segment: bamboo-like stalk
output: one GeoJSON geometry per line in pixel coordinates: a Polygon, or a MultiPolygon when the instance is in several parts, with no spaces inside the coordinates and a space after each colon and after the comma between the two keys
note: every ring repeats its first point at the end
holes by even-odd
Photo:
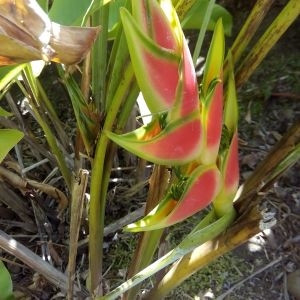
{"type": "Polygon", "coordinates": [[[300,13],[300,0],[290,0],[279,14],[254,46],[251,51],[238,68],[236,74],[236,84],[237,88],[241,86],[252,74],[257,67],[265,57],[270,50],[276,43],[283,34],[288,28],[296,19],[300,13]]]}
{"type": "Polygon", "coordinates": [[[248,239],[261,231],[261,225],[263,217],[258,208],[261,200],[261,192],[266,190],[270,185],[271,182],[281,174],[289,167],[299,160],[300,156],[300,121],[289,130],[264,160],[256,169],[245,183],[243,191],[238,201],[235,202],[235,207],[238,213],[238,219],[224,234],[198,247],[193,251],[185,256],[178,262],[172,266],[172,267],[162,280],[152,289],[146,298],[148,300],[161,299],[190,276],[220,256],[231,251],[238,246],[246,242],[248,239]],[[288,161],[289,164],[284,164],[280,170],[278,168],[284,160],[289,157],[294,158],[288,161]],[[272,176],[275,171],[276,177],[272,176]],[[295,157],[290,155],[296,153],[295,157]]]}
{"type": "MultiPolygon", "coordinates": [[[[90,94],[91,74],[92,61],[91,60],[91,53],[88,53],[88,54],[85,58],[82,65],[82,75],[80,84],[80,88],[82,95],[82,97],[88,106],[90,94]]],[[[82,166],[82,161],[80,158],[80,153],[84,153],[84,140],[88,141],[88,137],[82,137],[83,131],[80,130],[80,125],[79,127],[77,123],[77,128],[75,144],[74,150],[75,152],[75,156],[74,169],[76,173],[82,166]]],[[[91,149],[86,149],[87,153],[91,149]]],[[[95,132],[89,132],[92,134],[95,132]]],[[[96,126],[95,128],[100,128],[96,126]]]]}
{"type": "Polygon", "coordinates": [[[267,157],[257,166],[253,175],[249,177],[246,181],[243,186],[243,193],[241,197],[237,200],[237,204],[240,202],[244,201],[243,198],[257,193],[257,190],[262,188],[266,189],[270,184],[288,168],[298,161],[300,157],[299,151],[300,143],[300,120],[294,124],[269,153],[267,157]],[[288,165],[286,160],[286,159],[288,159],[288,165]]]}
{"type": "Polygon", "coordinates": [[[103,251],[102,247],[104,223],[104,217],[106,197],[102,197],[106,194],[105,188],[103,184],[105,168],[106,153],[109,142],[108,138],[105,133],[105,131],[111,131],[121,104],[128,93],[128,91],[134,78],[133,68],[129,64],[125,71],[122,79],[115,94],[114,98],[107,113],[102,133],[97,144],[92,169],[90,199],[90,203],[89,224],[90,228],[89,249],[90,278],[91,282],[91,291],[97,295],[101,294],[102,268],[102,261],[103,251]]]}

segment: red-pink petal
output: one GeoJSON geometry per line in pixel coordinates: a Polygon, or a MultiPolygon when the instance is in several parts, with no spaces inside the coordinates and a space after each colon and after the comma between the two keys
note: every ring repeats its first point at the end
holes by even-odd
{"type": "Polygon", "coordinates": [[[197,118],[180,125],[176,129],[164,132],[154,141],[150,143],[141,144],[140,149],[143,152],[148,153],[152,157],[156,157],[163,161],[173,161],[174,164],[176,160],[180,165],[185,161],[190,161],[193,159],[195,159],[200,151],[202,142],[202,130],[200,120],[197,118]]]}
{"type": "Polygon", "coordinates": [[[185,193],[180,201],[173,211],[169,216],[165,223],[169,225],[179,222],[189,217],[198,212],[210,204],[214,199],[219,191],[220,185],[220,174],[219,170],[215,166],[203,172],[192,184],[186,193],[185,193]]]}
{"type": "Polygon", "coordinates": [[[222,83],[218,83],[215,89],[212,101],[210,105],[209,106],[209,110],[207,116],[207,126],[206,124],[207,132],[207,147],[209,148],[217,146],[218,147],[220,142],[222,129],[222,125],[223,105],[223,85],[222,83]]]}
{"type": "Polygon", "coordinates": [[[185,116],[199,109],[199,102],[197,82],[196,75],[193,63],[188,46],[185,40],[184,39],[183,56],[183,93],[182,98],[183,96],[181,111],[181,116],[185,116]]]}
{"type": "Polygon", "coordinates": [[[201,158],[201,159],[204,164],[208,164],[215,163],[219,149],[220,142],[221,138],[222,129],[223,111],[223,83],[217,83],[211,99],[207,106],[204,106],[202,112],[203,116],[202,120],[205,131],[206,137],[205,144],[201,158]]]}
{"type": "Polygon", "coordinates": [[[164,100],[164,105],[168,110],[173,106],[176,98],[176,91],[179,80],[179,76],[178,63],[176,62],[165,60],[158,58],[153,54],[145,50],[143,54],[145,62],[145,70],[148,74],[149,80],[149,85],[160,97],[163,102],[164,100]]]}
{"type": "Polygon", "coordinates": [[[169,21],[161,9],[158,5],[154,5],[154,4],[158,3],[155,1],[150,1],[151,4],[153,4],[151,7],[151,22],[153,29],[153,38],[160,46],[165,48],[174,50],[178,52],[180,50],[180,46],[179,46],[169,21]]]}

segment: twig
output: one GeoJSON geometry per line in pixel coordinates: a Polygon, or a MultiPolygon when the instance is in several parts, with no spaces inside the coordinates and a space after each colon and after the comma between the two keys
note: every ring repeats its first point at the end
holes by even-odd
{"type": "Polygon", "coordinates": [[[68,274],[68,290],[67,299],[72,300],[73,298],[73,293],[75,274],[76,264],[76,260],[78,245],[78,240],[81,222],[84,202],[85,198],[86,189],[88,181],[88,177],[89,171],[81,169],[78,175],[78,179],[74,180],[73,183],[71,210],[70,234],[69,251],[68,274]]]}
{"type": "MultiPolygon", "coordinates": [[[[142,207],[128,214],[122,218],[113,223],[110,224],[104,228],[104,236],[106,236],[120,229],[144,215],[145,208],[143,205],[142,207]]],[[[85,238],[78,243],[78,247],[84,246],[88,244],[89,238],[85,238]]]]}
{"type": "Polygon", "coordinates": [[[227,296],[233,292],[234,290],[238,288],[247,281],[259,274],[272,267],[278,263],[282,260],[282,257],[279,258],[271,262],[250,275],[246,278],[242,280],[234,285],[224,293],[215,299],[218,300],[222,300],[227,296]]]}
{"type": "MultiPolygon", "coordinates": [[[[64,292],[68,291],[67,290],[67,276],[56,269],[48,263],[43,260],[42,258],[31,251],[26,247],[1,230],[0,231],[0,248],[1,248],[12,255],[20,260],[27,265],[32,269],[46,278],[46,279],[64,292]]],[[[86,296],[89,294],[85,291],[80,291],[78,287],[79,286],[75,286],[75,291],[82,296],[86,296]]]]}
{"type": "Polygon", "coordinates": [[[287,93],[281,92],[281,93],[279,92],[275,93],[275,92],[271,94],[271,96],[281,98],[288,98],[298,100],[300,100],[300,95],[298,94],[291,93],[285,92],[287,93]]]}
{"type": "Polygon", "coordinates": [[[28,173],[27,172],[32,170],[40,166],[41,165],[49,162],[49,160],[50,159],[46,158],[42,160],[37,162],[37,163],[32,164],[29,166],[25,168],[22,167],[22,174],[28,173]]]}

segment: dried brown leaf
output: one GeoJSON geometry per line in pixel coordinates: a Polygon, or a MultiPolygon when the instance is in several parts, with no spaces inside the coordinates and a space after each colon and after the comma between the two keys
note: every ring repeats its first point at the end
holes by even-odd
{"type": "Polygon", "coordinates": [[[62,26],[56,23],[52,22],[35,0],[20,0],[16,1],[4,0],[0,0],[0,66],[37,60],[53,61],[65,64],[75,64],[81,61],[90,49],[99,32],[99,28],[95,27],[88,27],[84,28],[78,27],[62,26]]]}
{"type": "Polygon", "coordinates": [[[19,175],[12,172],[0,166],[0,179],[7,182],[11,185],[18,189],[23,193],[33,188],[45,193],[56,200],[57,200],[58,204],[58,211],[60,215],[64,209],[68,206],[68,199],[64,193],[55,187],[48,184],[42,183],[32,180],[21,178],[19,175]]]}

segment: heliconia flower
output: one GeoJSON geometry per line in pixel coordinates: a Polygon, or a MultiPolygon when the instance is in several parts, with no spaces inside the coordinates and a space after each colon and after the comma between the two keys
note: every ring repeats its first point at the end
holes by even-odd
{"type": "Polygon", "coordinates": [[[239,172],[238,149],[238,135],[236,130],[233,136],[229,148],[225,152],[221,164],[222,182],[222,186],[220,192],[214,200],[213,203],[216,215],[219,217],[221,217],[231,210],[232,210],[234,197],[237,191],[239,182],[239,172]]]}
{"type": "Polygon", "coordinates": [[[238,121],[238,107],[236,90],[234,74],[232,58],[231,52],[229,50],[227,57],[229,69],[228,72],[228,78],[227,91],[225,104],[224,111],[224,123],[226,127],[232,136],[237,129],[238,121]]]}
{"type": "Polygon", "coordinates": [[[202,85],[203,85],[202,90],[205,96],[208,92],[211,84],[215,79],[219,79],[221,77],[223,68],[223,64],[225,48],[224,34],[224,30],[222,22],[222,19],[219,19],[216,24],[213,35],[210,47],[208,53],[206,61],[205,66],[202,85]]]}
{"type": "Polygon", "coordinates": [[[198,93],[196,77],[191,57],[178,19],[175,11],[170,1],[164,1],[164,11],[157,1],[145,0],[132,2],[133,17],[129,14],[127,10],[121,10],[121,15],[133,66],[136,74],[137,80],[149,109],[153,113],[159,113],[168,111],[174,107],[176,99],[180,99],[181,105],[187,104],[191,109],[185,109],[184,113],[187,113],[197,108],[198,104],[198,93]],[[177,89],[181,80],[183,82],[181,91],[177,89]],[[182,103],[184,97],[189,103],[182,103]],[[185,93],[186,97],[181,96],[185,93]]]}
{"type": "Polygon", "coordinates": [[[155,119],[147,125],[139,128],[132,132],[120,136],[116,134],[109,132],[106,133],[109,138],[120,146],[146,160],[162,165],[166,164],[177,165],[181,165],[191,161],[198,156],[202,144],[201,136],[202,132],[199,115],[197,114],[191,114],[189,117],[170,123],[162,130],[157,119],[155,119]]]}
{"type": "Polygon", "coordinates": [[[238,150],[238,138],[237,129],[233,134],[229,148],[224,160],[222,168],[222,175],[224,182],[224,188],[227,194],[233,197],[235,194],[237,190],[239,182],[239,171],[238,150]]]}
{"type": "Polygon", "coordinates": [[[201,118],[203,126],[204,144],[200,159],[202,163],[207,164],[215,163],[218,154],[222,131],[223,115],[223,64],[225,47],[224,46],[224,32],[221,18],[216,25],[208,55],[205,67],[201,93],[201,103],[202,105],[201,118]]]}
{"type": "Polygon", "coordinates": [[[121,10],[121,15],[133,66],[137,80],[146,102],[153,114],[167,113],[164,126],[157,127],[159,123],[157,117],[148,125],[142,127],[130,133],[118,136],[112,133],[106,133],[114,142],[137,155],[154,163],[180,165],[194,160],[200,154],[202,146],[202,129],[196,76],[190,53],[174,9],[170,1],[162,1],[164,10],[159,5],[157,1],[144,0],[132,2],[133,18],[126,9],[121,10]]]}
{"type": "Polygon", "coordinates": [[[231,140],[228,150],[227,154],[222,165],[221,173],[223,173],[224,183],[224,187],[229,195],[235,194],[238,187],[239,179],[239,172],[238,149],[238,135],[237,131],[238,119],[238,108],[236,91],[232,60],[231,58],[231,54],[229,51],[228,58],[229,66],[230,66],[228,79],[226,100],[225,104],[224,113],[224,123],[229,133],[231,140]]]}
{"type": "Polygon", "coordinates": [[[208,164],[215,163],[218,154],[220,143],[222,130],[223,110],[223,82],[218,82],[215,87],[206,103],[202,106],[201,119],[203,126],[203,136],[204,141],[203,150],[201,153],[201,159],[200,159],[203,164],[208,164]]]}
{"type": "Polygon", "coordinates": [[[234,77],[232,62],[230,52],[228,55],[228,60],[230,68],[229,72],[226,99],[224,113],[224,124],[226,128],[229,141],[229,147],[221,152],[219,156],[219,167],[222,174],[222,182],[223,180],[221,191],[214,201],[215,210],[217,215],[222,216],[232,208],[234,197],[238,188],[239,180],[239,171],[238,148],[238,134],[237,130],[238,116],[238,112],[236,91],[234,77]]]}
{"type": "Polygon", "coordinates": [[[0,66],[27,62],[36,60],[53,61],[68,64],[74,64],[80,62],[89,50],[97,36],[100,28],[87,28],[64,26],[58,24],[51,21],[48,16],[42,9],[35,0],[20,0],[16,1],[4,0],[0,0],[0,66]]]}
{"type": "Polygon", "coordinates": [[[214,164],[209,166],[200,166],[192,172],[186,183],[183,191],[179,199],[175,199],[171,192],[149,213],[149,214],[142,219],[125,227],[126,231],[136,232],[154,230],[173,225],[186,219],[209,205],[220,191],[221,181],[221,177],[220,172],[214,164]]]}

